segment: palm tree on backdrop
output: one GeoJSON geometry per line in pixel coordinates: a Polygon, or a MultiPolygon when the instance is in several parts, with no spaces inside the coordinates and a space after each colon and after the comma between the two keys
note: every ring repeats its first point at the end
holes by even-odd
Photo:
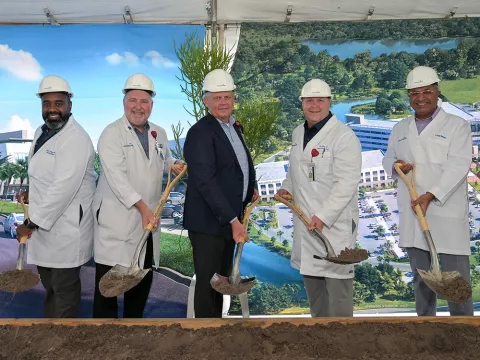
{"type": "Polygon", "coordinates": [[[20,170],[20,166],[15,163],[7,162],[0,167],[0,177],[7,180],[7,189],[6,193],[10,192],[12,179],[14,178],[18,178],[18,174],[20,170]]]}
{"type": "Polygon", "coordinates": [[[19,189],[18,194],[21,194],[22,187],[25,180],[27,179],[27,184],[28,182],[28,161],[25,159],[17,159],[16,161],[16,165],[18,165],[18,171],[17,176],[20,180],[20,185],[19,189]]]}

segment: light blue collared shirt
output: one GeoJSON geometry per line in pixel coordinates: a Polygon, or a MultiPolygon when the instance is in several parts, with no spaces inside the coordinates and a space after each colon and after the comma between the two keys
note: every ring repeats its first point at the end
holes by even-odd
{"type": "Polygon", "coordinates": [[[217,120],[221,126],[230,141],[235,153],[243,174],[243,201],[245,201],[248,188],[249,172],[249,167],[247,154],[242,142],[237,132],[233,127],[235,122],[234,118],[230,116],[228,124],[218,119],[217,120]]]}

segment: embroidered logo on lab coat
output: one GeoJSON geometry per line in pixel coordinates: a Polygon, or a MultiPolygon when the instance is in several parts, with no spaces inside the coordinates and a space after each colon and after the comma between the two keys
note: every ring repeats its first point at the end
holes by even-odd
{"type": "Polygon", "coordinates": [[[404,137],[398,140],[397,142],[400,142],[407,139],[408,138],[404,136],[404,137]]]}
{"type": "Polygon", "coordinates": [[[435,134],[435,137],[439,137],[443,139],[447,139],[446,138],[444,135],[440,134],[435,134]]]}
{"type": "Polygon", "coordinates": [[[55,155],[55,152],[54,152],[50,150],[46,150],[46,153],[50,155],[55,155]]]}

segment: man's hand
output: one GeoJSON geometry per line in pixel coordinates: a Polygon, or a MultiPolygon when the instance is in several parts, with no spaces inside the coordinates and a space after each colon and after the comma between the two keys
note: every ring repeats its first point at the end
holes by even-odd
{"type": "Polygon", "coordinates": [[[158,227],[159,218],[154,219],[153,213],[148,207],[143,200],[139,200],[135,205],[139,210],[141,214],[142,218],[142,225],[145,230],[151,222],[152,223],[154,228],[158,227]]]}
{"type": "Polygon", "coordinates": [[[308,230],[312,231],[316,228],[317,229],[321,232],[323,231],[324,224],[317,216],[313,216],[312,220],[308,229],[308,230]]]}
{"type": "Polygon", "coordinates": [[[251,202],[253,203],[254,202],[258,199],[259,195],[259,193],[257,189],[254,189],[254,190],[251,202]]]}
{"type": "MultiPolygon", "coordinates": [[[[399,164],[400,166],[400,170],[405,174],[407,174],[413,169],[414,165],[410,163],[408,163],[402,160],[398,160],[393,164],[399,164]]],[[[394,169],[395,171],[395,168],[394,169]]]]}
{"type": "Polygon", "coordinates": [[[414,202],[412,199],[411,204],[412,209],[415,213],[415,206],[419,204],[422,210],[424,216],[431,201],[435,198],[433,194],[429,192],[427,192],[419,197],[414,202]]]}
{"type": "Polygon", "coordinates": [[[176,163],[171,166],[172,170],[172,172],[176,175],[177,175],[182,171],[185,164],[182,160],[177,160],[176,163]]]}
{"type": "Polygon", "coordinates": [[[16,230],[16,237],[18,242],[20,242],[20,239],[23,237],[27,236],[27,239],[30,238],[33,232],[33,230],[28,228],[24,225],[19,225],[16,230]]]}
{"type": "Polygon", "coordinates": [[[286,200],[290,200],[292,197],[292,196],[288,191],[284,189],[281,189],[277,191],[277,195],[286,200]]]}
{"type": "Polygon", "coordinates": [[[232,224],[232,232],[235,243],[239,243],[240,239],[243,238],[245,242],[249,242],[249,238],[248,234],[238,219],[236,219],[232,224]]]}
{"type": "Polygon", "coordinates": [[[17,200],[20,204],[22,199],[24,204],[29,204],[29,192],[28,190],[23,192],[17,197],[17,200]]]}

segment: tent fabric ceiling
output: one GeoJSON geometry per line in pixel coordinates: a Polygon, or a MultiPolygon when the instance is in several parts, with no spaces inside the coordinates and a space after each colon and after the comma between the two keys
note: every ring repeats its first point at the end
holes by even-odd
{"type": "Polygon", "coordinates": [[[267,22],[284,22],[287,17],[287,9],[291,6],[290,22],[327,21],[358,21],[365,20],[370,9],[373,8],[372,20],[401,19],[433,19],[446,18],[453,10],[455,18],[464,17],[480,17],[480,0],[387,0],[377,1],[374,7],[371,0],[180,0],[131,0],[103,0],[0,0],[0,24],[49,24],[44,9],[47,8],[59,24],[112,23],[124,23],[125,6],[129,6],[134,23],[141,24],[206,24],[210,19],[207,9],[212,3],[216,9],[216,19],[218,23],[267,22]]]}

